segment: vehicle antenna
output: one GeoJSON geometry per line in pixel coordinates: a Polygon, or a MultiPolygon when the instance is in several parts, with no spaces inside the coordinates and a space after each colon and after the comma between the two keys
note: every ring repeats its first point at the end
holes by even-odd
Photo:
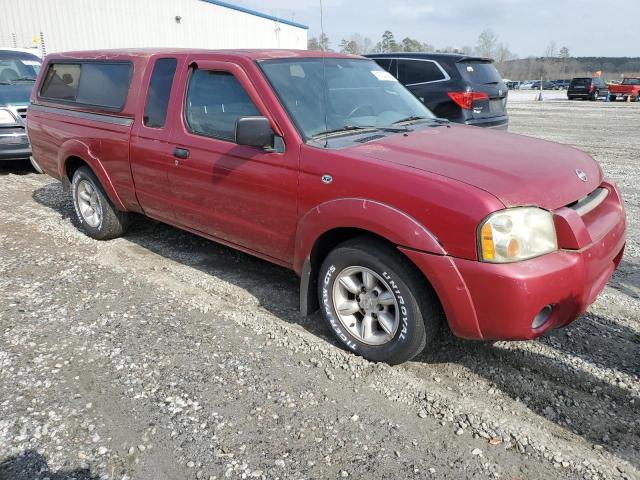
{"type": "Polygon", "coordinates": [[[328,148],[328,104],[327,91],[328,87],[326,79],[326,71],[325,54],[323,42],[325,37],[324,31],[323,20],[323,5],[322,0],[319,0],[320,6],[320,15],[321,37],[320,47],[322,54],[322,66],[323,88],[324,116],[325,132],[325,139],[324,148],[328,148]]]}

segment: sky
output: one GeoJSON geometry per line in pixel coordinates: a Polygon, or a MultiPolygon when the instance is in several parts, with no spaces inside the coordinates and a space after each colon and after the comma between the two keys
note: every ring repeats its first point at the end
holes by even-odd
{"type": "MultiPolygon", "coordinates": [[[[443,1],[407,0],[324,0],[324,30],[330,38],[332,48],[336,49],[342,38],[348,38],[355,33],[371,38],[375,45],[385,30],[391,30],[398,41],[407,36],[438,47],[476,46],[478,34],[489,27],[519,57],[542,56],[550,42],[554,41],[558,47],[567,46],[573,56],[640,56],[640,28],[637,14],[606,14],[608,4],[599,0],[490,0],[447,0],[443,1]]],[[[236,4],[295,21],[309,26],[309,38],[320,34],[319,0],[231,0],[236,4]]],[[[639,0],[624,0],[622,4],[640,6],[639,0]]]]}

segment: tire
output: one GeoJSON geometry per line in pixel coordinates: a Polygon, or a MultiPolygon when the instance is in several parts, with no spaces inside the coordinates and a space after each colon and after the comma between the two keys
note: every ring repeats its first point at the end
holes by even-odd
{"type": "Polygon", "coordinates": [[[129,223],[129,214],[117,210],[107,196],[99,181],[90,168],[83,166],[76,170],[73,176],[71,187],[74,207],[79,224],[88,236],[98,240],[107,240],[119,237],[126,231],[129,223]]]}
{"type": "Polygon", "coordinates": [[[568,100],[571,101],[575,100],[575,97],[572,96],[568,96],[568,100]]]}
{"type": "Polygon", "coordinates": [[[319,272],[318,294],[323,316],[335,336],[343,347],[374,362],[385,362],[392,365],[408,361],[434,342],[444,316],[436,295],[416,267],[395,248],[381,241],[365,237],[360,237],[341,244],[331,251],[324,261],[319,272]],[[342,306],[342,314],[338,314],[337,307],[342,306]]]}
{"type": "Polygon", "coordinates": [[[44,171],[37,162],[34,158],[33,156],[30,156],[29,160],[32,167],[35,172],[39,174],[43,174],[45,173],[44,171]]]}
{"type": "Polygon", "coordinates": [[[609,95],[609,101],[613,102],[616,101],[616,97],[617,99],[616,95],[609,95]]]}
{"type": "Polygon", "coordinates": [[[597,90],[595,90],[590,98],[591,101],[597,101],[599,97],[599,91],[597,90]]]}

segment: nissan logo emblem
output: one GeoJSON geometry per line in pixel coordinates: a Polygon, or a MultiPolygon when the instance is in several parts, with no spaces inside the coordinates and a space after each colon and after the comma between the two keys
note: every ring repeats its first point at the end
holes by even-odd
{"type": "Polygon", "coordinates": [[[586,173],[583,171],[579,169],[576,169],[575,172],[577,176],[581,181],[586,182],[588,181],[588,177],[586,173]]]}

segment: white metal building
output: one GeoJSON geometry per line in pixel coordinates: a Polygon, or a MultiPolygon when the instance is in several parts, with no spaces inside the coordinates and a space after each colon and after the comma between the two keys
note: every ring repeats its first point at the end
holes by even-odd
{"type": "Polygon", "coordinates": [[[179,47],[221,49],[226,48],[272,48],[307,49],[307,26],[245,8],[228,2],[215,0],[0,0],[0,47],[38,47],[44,54],[61,51],[116,48],[179,47]]]}

